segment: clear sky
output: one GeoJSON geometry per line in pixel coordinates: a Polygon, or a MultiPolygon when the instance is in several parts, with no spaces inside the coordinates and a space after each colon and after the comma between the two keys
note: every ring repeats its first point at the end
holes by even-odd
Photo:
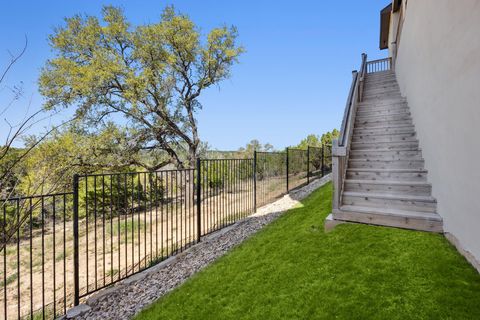
{"type": "MultiPolygon", "coordinates": [[[[51,0],[17,0],[4,3],[0,15],[0,67],[6,65],[9,59],[8,50],[15,52],[21,49],[26,34],[29,42],[26,54],[10,73],[5,85],[0,90],[0,111],[7,101],[9,87],[23,80],[24,98],[0,118],[0,139],[4,139],[8,128],[2,118],[8,118],[11,122],[20,119],[31,100],[30,111],[42,106],[42,98],[38,92],[36,84],[40,69],[52,54],[46,39],[55,26],[62,25],[64,17],[80,13],[99,16],[102,5],[110,4],[122,7],[130,21],[135,25],[158,21],[161,12],[166,5],[173,4],[177,10],[189,15],[205,34],[212,28],[225,24],[238,26],[240,44],[247,50],[233,70],[232,77],[220,85],[205,92],[201,98],[204,109],[199,112],[198,117],[201,138],[215,148],[227,150],[237,149],[253,138],[273,144],[277,149],[296,144],[309,133],[321,134],[334,128],[339,128],[351,79],[351,71],[359,67],[361,52],[367,52],[369,60],[385,57],[387,52],[378,50],[379,38],[379,13],[389,0],[359,1],[245,1],[183,0],[175,1],[125,0],[121,1],[51,0]]],[[[43,122],[34,130],[39,130],[50,123],[43,122]]]]}

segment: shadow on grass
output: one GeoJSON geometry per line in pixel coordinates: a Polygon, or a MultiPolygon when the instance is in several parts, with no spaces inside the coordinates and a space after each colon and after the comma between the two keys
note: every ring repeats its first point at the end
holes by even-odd
{"type": "Polygon", "coordinates": [[[136,319],[401,319],[480,319],[480,276],[456,250],[439,234],[353,224],[340,225],[330,233],[324,233],[323,222],[331,210],[331,182],[300,202],[302,206],[291,210],[287,213],[178,288],[155,303],[138,315],[136,319]]]}

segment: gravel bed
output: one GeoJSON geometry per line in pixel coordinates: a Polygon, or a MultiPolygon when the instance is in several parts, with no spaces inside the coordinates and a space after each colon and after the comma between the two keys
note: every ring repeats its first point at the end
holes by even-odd
{"type": "Polygon", "coordinates": [[[297,204],[310,193],[330,180],[330,174],[320,179],[316,180],[304,187],[292,192],[275,202],[259,208],[256,213],[230,226],[203,238],[201,242],[195,245],[184,252],[168,259],[158,265],[131,277],[111,287],[100,292],[88,299],[86,303],[70,310],[67,314],[67,318],[82,319],[129,319],[156,300],[184,282],[195,273],[201,270],[277,218],[283,213],[297,204]]]}

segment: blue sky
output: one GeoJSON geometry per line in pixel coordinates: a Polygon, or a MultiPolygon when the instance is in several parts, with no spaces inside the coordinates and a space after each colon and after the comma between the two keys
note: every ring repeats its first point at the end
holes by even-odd
{"type": "MultiPolygon", "coordinates": [[[[240,35],[239,40],[247,51],[240,59],[240,63],[233,68],[232,77],[221,84],[204,92],[201,101],[204,107],[198,114],[200,137],[214,148],[228,150],[236,149],[254,138],[273,144],[277,149],[296,144],[309,133],[321,134],[334,128],[339,128],[351,78],[351,71],[358,68],[361,52],[367,52],[369,60],[385,57],[387,52],[378,50],[379,28],[379,12],[389,1],[216,1],[210,0],[148,1],[144,0],[102,1],[69,0],[57,1],[23,1],[19,0],[6,3],[0,13],[0,66],[5,66],[9,58],[8,50],[14,52],[21,49],[26,34],[29,42],[26,54],[10,73],[5,85],[0,90],[0,110],[7,102],[8,88],[23,80],[24,98],[3,115],[0,124],[0,139],[4,139],[7,129],[3,117],[12,122],[18,121],[26,111],[26,106],[30,104],[30,110],[41,108],[42,98],[38,92],[36,83],[40,69],[52,54],[46,39],[55,26],[62,25],[64,17],[80,13],[99,16],[102,5],[111,4],[122,7],[130,21],[135,25],[158,21],[161,12],[166,5],[173,4],[177,10],[189,15],[205,34],[212,28],[224,24],[237,26],[240,35]]],[[[67,112],[48,122],[43,122],[33,129],[37,133],[52,123],[68,116],[67,112]]]]}

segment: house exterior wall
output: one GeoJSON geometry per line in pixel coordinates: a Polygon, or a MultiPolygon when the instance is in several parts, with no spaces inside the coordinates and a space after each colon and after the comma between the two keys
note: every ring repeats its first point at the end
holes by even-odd
{"type": "Polygon", "coordinates": [[[480,0],[410,0],[406,9],[395,65],[396,76],[403,96],[407,97],[429,175],[428,179],[433,184],[433,196],[438,200],[438,213],[444,218],[444,229],[469,260],[478,268],[480,259],[480,0]]]}

